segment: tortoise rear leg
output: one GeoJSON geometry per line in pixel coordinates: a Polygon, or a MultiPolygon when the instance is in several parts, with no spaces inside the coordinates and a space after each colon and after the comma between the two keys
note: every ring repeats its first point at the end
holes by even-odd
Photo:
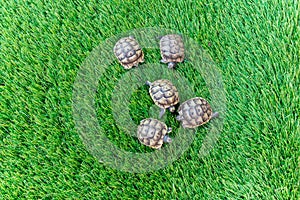
{"type": "Polygon", "coordinates": [[[144,53],[142,51],[142,55],[140,61],[139,59],[139,63],[144,63],[145,61],[144,57],[144,53]]]}
{"type": "Polygon", "coordinates": [[[159,118],[163,118],[162,117],[165,113],[166,109],[162,108],[161,108],[159,116],[159,118]]]}
{"type": "Polygon", "coordinates": [[[165,135],[163,139],[163,142],[166,143],[171,143],[172,141],[172,139],[167,135],[165,135]]]}
{"type": "Polygon", "coordinates": [[[175,106],[171,106],[168,108],[170,112],[175,112],[175,106]]]}
{"type": "Polygon", "coordinates": [[[182,115],[178,115],[177,117],[176,115],[176,120],[180,121],[183,120],[183,116],[182,115]]]}

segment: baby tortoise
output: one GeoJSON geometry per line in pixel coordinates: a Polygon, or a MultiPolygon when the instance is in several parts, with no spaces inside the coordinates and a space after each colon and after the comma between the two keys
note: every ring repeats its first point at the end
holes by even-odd
{"type": "Polygon", "coordinates": [[[139,127],[138,125],[137,134],[138,140],[143,144],[152,148],[157,149],[161,149],[161,147],[164,142],[168,143],[172,142],[172,140],[167,134],[171,132],[172,130],[169,126],[169,129],[166,124],[158,120],[152,118],[148,118],[141,121],[139,127]]]}
{"type": "Polygon", "coordinates": [[[159,113],[159,118],[161,118],[164,114],[167,108],[171,111],[169,112],[174,112],[175,110],[175,105],[179,103],[179,95],[176,87],[168,80],[160,79],[161,80],[157,80],[152,83],[148,81],[145,83],[150,86],[149,91],[151,97],[155,104],[161,108],[160,115],[159,113]]]}
{"type": "Polygon", "coordinates": [[[185,52],[183,40],[180,35],[173,34],[169,34],[162,37],[161,36],[160,43],[160,50],[162,58],[161,62],[164,63],[168,63],[168,68],[174,68],[178,62],[183,62],[185,55],[184,50],[185,52]]]}
{"type": "Polygon", "coordinates": [[[137,67],[139,63],[145,62],[144,61],[144,54],[141,48],[135,38],[131,36],[127,37],[125,37],[120,39],[115,45],[113,50],[115,55],[118,59],[121,65],[126,69],[130,69],[134,66],[137,67]]]}
{"type": "Polygon", "coordinates": [[[211,119],[219,116],[219,112],[212,112],[212,109],[209,103],[204,99],[200,97],[195,97],[184,102],[179,106],[178,111],[179,115],[175,118],[178,120],[182,122],[183,129],[184,128],[195,128],[206,123],[211,119]]]}

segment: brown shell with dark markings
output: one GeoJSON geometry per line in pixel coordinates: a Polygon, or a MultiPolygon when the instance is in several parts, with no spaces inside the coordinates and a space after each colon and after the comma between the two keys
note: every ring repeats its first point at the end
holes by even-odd
{"type": "Polygon", "coordinates": [[[168,80],[160,79],[162,80],[157,80],[150,84],[149,92],[151,97],[156,105],[160,107],[166,109],[179,103],[179,95],[176,87],[168,80]]]}
{"type": "Polygon", "coordinates": [[[161,62],[166,63],[168,63],[168,67],[171,68],[172,68],[177,64],[175,63],[183,62],[185,55],[184,50],[185,52],[184,45],[184,44],[181,36],[176,34],[171,34],[163,36],[160,40],[160,50],[162,58],[161,62]]]}
{"type": "Polygon", "coordinates": [[[141,121],[139,127],[138,125],[137,134],[138,140],[143,144],[152,148],[156,149],[160,149],[164,142],[171,142],[171,138],[169,138],[166,134],[171,132],[171,128],[168,128],[166,124],[158,120],[152,118],[148,118],[141,121]]]}
{"type": "MultiPolygon", "coordinates": [[[[184,102],[179,106],[178,111],[179,115],[175,118],[178,120],[182,122],[182,126],[185,128],[194,128],[209,122],[213,115],[212,109],[209,103],[204,99],[200,97],[195,97],[184,102]]],[[[219,113],[215,113],[216,116],[219,113]]]]}
{"type": "Polygon", "coordinates": [[[133,67],[134,66],[138,66],[138,64],[144,62],[144,54],[140,46],[134,37],[130,36],[129,37],[125,37],[120,39],[115,45],[113,50],[115,55],[118,59],[120,63],[125,69],[129,69],[133,67]]]}

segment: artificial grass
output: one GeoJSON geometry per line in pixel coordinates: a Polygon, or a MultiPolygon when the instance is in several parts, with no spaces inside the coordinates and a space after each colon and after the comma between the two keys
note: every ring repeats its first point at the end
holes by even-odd
{"type": "MultiPolygon", "coordinates": [[[[142,1],[61,1],[42,3],[38,1],[1,1],[0,6],[1,11],[0,82],[0,125],[0,198],[5,199],[25,198],[29,199],[46,198],[44,199],[111,198],[172,199],[176,198],[227,199],[299,199],[299,113],[300,39],[299,18],[300,4],[296,1],[242,1],[206,0],[197,2],[175,1],[168,2],[142,1]],[[106,39],[120,33],[137,28],[154,26],[173,29],[197,41],[211,56],[222,73],[226,91],[227,105],[224,127],[216,146],[206,157],[198,158],[198,152],[202,144],[202,137],[199,133],[189,149],[176,161],[162,170],[140,174],[127,173],[105,166],[90,155],[81,140],[74,125],[72,109],[72,89],[79,67],[94,48],[106,39]]],[[[125,72],[115,61],[101,81],[97,100],[99,123],[112,122],[108,116],[111,111],[108,106],[103,106],[108,100],[119,77],[125,72]]],[[[104,125],[108,137],[124,149],[134,146],[146,151],[150,150],[140,147],[134,138],[119,133],[116,126],[104,125]]],[[[136,122],[140,120],[140,114],[144,114],[139,105],[149,105],[149,97],[141,97],[138,90],[132,98],[131,115],[136,122]]],[[[157,62],[158,52],[148,52],[147,62],[157,62]]],[[[196,130],[204,134],[209,125],[196,130]]],[[[207,96],[199,78],[195,86],[202,88],[207,96]]],[[[182,71],[188,78],[191,73],[183,67],[182,71]]]]}

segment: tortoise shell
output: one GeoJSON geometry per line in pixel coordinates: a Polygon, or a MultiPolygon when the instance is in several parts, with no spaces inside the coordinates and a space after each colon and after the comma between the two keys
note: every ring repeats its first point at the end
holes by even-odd
{"type": "Polygon", "coordinates": [[[131,36],[127,37],[125,37],[120,39],[115,45],[113,50],[115,55],[118,59],[120,63],[125,69],[129,69],[133,67],[134,66],[138,66],[138,64],[144,62],[144,54],[141,48],[135,38],[131,36]]]}
{"type": "Polygon", "coordinates": [[[152,148],[156,149],[160,149],[163,143],[166,142],[168,143],[172,141],[170,137],[166,134],[171,132],[171,128],[168,128],[166,124],[158,120],[152,118],[148,118],[141,121],[139,127],[138,125],[137,134],[138,140],[143,144],[152,148]]]}
{"type": "Polygon", "coordinates": [[[155,104],[161,108],[162,108],[166,109],[171,107],[172,109],[169,110],[172,112],[176,110],[172,108],[179,103],[179,95],[177,89],[169,80],[161,79],[153,82],[154,83],[147,82],[148,85],[150,85],[149,92],[149,93],[155,104]]]}
{"type": "Polygon", "coordinates": [[[182,122],[182,126],[185,128],[194,128],[204,124],[208,122],[213,117],[217,117],[219,113],[213,113],[210,104],[204,99],[200,97],[195,97],[184,102],[179,106],[178,111],[179,115],[175,118],[178,120],[182,122]]]}
{"type": "Polygon", "coordinates": [[[174,34],[164,35],[160,40],[160,50],[162,58],[161,62],[166,63],[168,63],[168,68],[172,68],[175,67],[176,64],[183,61],[185,56],[184,49],[184,44],[182,39],[180,35],[174,34]]]}

